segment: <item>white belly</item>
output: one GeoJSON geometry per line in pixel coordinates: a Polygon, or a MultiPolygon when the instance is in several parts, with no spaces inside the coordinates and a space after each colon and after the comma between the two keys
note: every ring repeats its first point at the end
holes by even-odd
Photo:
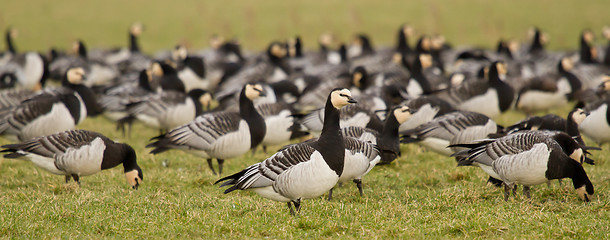
{"type": "Polygon", "coordinates": [[[458,109],[468,111],[480,113],[485,115],[491,118],[493,118],[500,115],[499,102],[497,93],[495,89],[489,89],[486,93],[482,95],[476,96],[461,103],[458,107],[458,109]]]}
{"type": "Polygon", "coordinates": [[[219,138],[213,143],[211,144],[210,149],[206,151],[209,156],[214,158],[225,159],[237,157],[245,153],[249,150],[251,146],[250,139],[250,133],[249,128],[244,119],[240,123],[239,130],[234,132],[229,133],[219,138]]]}
{"type": "Polygon", "coordinates": [[[269,117],[265,117],[265,123],[267,127],[266,130],[265,136],[262,142],[262,145],[269,146],[279,145],[289,141],[292,134],[293,133],[287,129],[293,125],[293,119],[289,110],[284,110],[279,114],[275,116],[269,117]]]}
{"type": "Polygon", "coordinates": [[[287,170],[279,175],[273,186],[275,190],[288,199],[294,200],[301,199],[309,199],[318,197],[326,193],[336,184],[339,179],[339,177],[326,163],[319,152],[315,151],[310,158],[311,160],[297,165],[287,170]]]}
{"type": "Polygon", "coordinates": [[[591,112],[579,126],[579,130],[583,133],[582,134],[594,140],[596,143],[601,144],[608,142],[610,142],[610,127],[608,124],[606,117],[606,113],[608,106],[607,104],[604,104],[599,107],[591,112]]]}
{"type": "Polygon", "coordinates": [[[22,128],[18,138],[23,141],[31,139],[35,137],[43,136],[48,135],[55,133],[64,131],[74,129],[75,125],[74,121],[69,111],[63,103],[57,103],[53,105],[52,110],[48,113],[44,115],[39,117],[22,128]]]}

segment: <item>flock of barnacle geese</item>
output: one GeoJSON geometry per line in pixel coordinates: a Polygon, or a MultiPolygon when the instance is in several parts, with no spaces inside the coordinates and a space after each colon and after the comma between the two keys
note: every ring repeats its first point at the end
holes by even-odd
{"type": "Polygon", "coordinates": [[[73,129],[86,118],[101,115],[115,121],[124,134],[130,134],[132,124],[137,122],[159,130],[160,135],[153,137],[147,146],[154,155],[170,150],[180,150],[206,159],[213,174],[223,175],[224,160],[238,157],[256,149],[260,145],[265,154],[268,146],[280,146],[292,142],[262,161],[217,181],[227,194],[235,190],[251,190],[265,198],[286,203],[293,214],[300,209],[301,200],[315,198],[327,193],[330,200],[333,187],[339,182],[353,181],[362,195],[362,177],[378,164],[387,164],[401,156],[400,144],[415,143],[440,154],[454,157],[459,166],[478,166],[488,175],[491,183],[504,187],[505,200],[522,184],[525,196],[530,197],[530,187],[556,179],[571,178],[579,198],[589,202],[595,192],[582,164],[594,164],[589,151],[600,149],[585,145],[581,133],[600,145],[610,141],[610,27],[603,29],[603,36],[609,43],[596,45],[594,32],[586,29],[581,33],[579,51],[549,51],[544,48],[548,38],[540,29],[531,28],[528,40],[519,46],[516,42],[500,40],[495,50],[467,47],[451,47],[441,35],[421,35],[414,46],[410,42],[415,36],[413,29],[405,24],[398,29],[396,47],[374,48],[368,35],[358,34],[351,43],[340,43],[332,34],[323,34],[318,40],[319,50],[305,51],[300,38],[271,42],[264,53],[243,52],[238,42],[213,36],[209,48],[190,52],[183,46],[157,53],[154,57],[141,52],[138,43],[142,25],[134,24],[129,30],[129,48],[88,50],[82,41],[75,42],[71,53],[53,49],[44,55],[37,52],[18,52],[13,42],[16,34],[14,28],[6,31],[6,49],[0,56],[0,135],[17,143],[2,146],[5,158],[23,158],[50,172],[80,183],[79,178],[122,164],[129,184],[136,189],[144,179],[133,148],[124,143],[117,143],[99,133],[73,129]],[[510,109],[522,112],[531,116],[506,128],[492,120],[510,109]],[[549,114],[542,116],[533,115],[576,102],[575,108],[565,117],[549,114]],[[62,80],[55,84],[46,84],[48,80],[62,80]]]}

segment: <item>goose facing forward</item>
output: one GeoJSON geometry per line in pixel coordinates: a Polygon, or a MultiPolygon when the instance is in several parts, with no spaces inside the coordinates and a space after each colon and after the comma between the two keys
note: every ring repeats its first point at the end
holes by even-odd
{"type": "Polygon", "coordinates": [[[265,198],[277,201],[286,202],[292,214],[295,215],[291,204],[294,204],[297,213],[300,209],[301,200],[319,197],[335,186],[344,169],[345,146],[339,125],[339,109],[351,103],[355,103],[349,90],[337,88],[330,92],[325,107],[325,117],[323,131],[318,140],[289,145],[265,160],[250,166],[239,172],[221,179],[215,183],[224,182],[221,187],[233,185],[223,192],[229,193],[235,190],[251,190],[265,198]]]}
{"type": "Polygon", "coordinates": [[[18,144],[11,144],[2,146],[5,158],[15,158],[26,159],[32,162],[39,167],[54,174],[61,175],[65,175],[66,183],[72,178],[80,185],[80,177],[94,174],[100,171],[112,168],[120,164],[123,164],[125,176],[128,183],[133,189],[137,189],[143,178],[142,171],[136,161],[136,154],[133,148],[126,144],[122,143],[117,143],[98,133],[84,130],[71,130],[37,138],[18,144]]]}
{"type": "Polygon", "coordinates": [[[167,133],[154,138],[154,142],[147,145],[147,147],[155,147],[150,153],[157,154],[172,149],[179,149],[200,157],[207,158],[208,165],[214,174],[216,174],[212,164],[212,159],[216,157],[218,164],[218,175],[222,174],[223,165],[225,159],[237,157],[260,144],[264,137],[266,130],[266,126],[263,118],[256,110],[252,101],[255,99],[265,95],[263,88],[260,84],[246,84],[242,89],[239,100],[239,112],[220,112],[210,113],[199,116],[189,123],[173,129],[167,133]]]}

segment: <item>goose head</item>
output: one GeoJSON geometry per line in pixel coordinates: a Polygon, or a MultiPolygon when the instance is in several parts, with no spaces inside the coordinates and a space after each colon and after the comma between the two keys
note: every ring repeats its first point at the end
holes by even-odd
{"type": "Polygon", "coordinates": [[[589,113],[580,108],[577,108],[569,113],[569,117],[577,124],[581,124],[584,120],[589,114],[589,113]]]}
{"type": "Polygon", "coordinates": [[[351,93],[348,89],[344,88],[337,88],[332,91],[330,95],[330,99],[332,104],[336,109],[340,109],[345,106],[353,103],[357,103],[357,101],[353,99],[351,93]]]}
{"type": "Polygon", "coordinates": [[[250,84],[250,83],[245,85],[245,96],[251,101],[260,97],[262,97],[266,96],[263,86],[260,84],[250,84]]]}
{"type": "Polygon", "coordinates": [[[367,74],[367,73],[366,69],[362,66],[359,66],[355,68],[352,74],[352,84],[357,87],[357,88],[362,89],[366,88],[367,74]]]}
{"type": "Polygon", "coordinates": [[[143,180],[143,174],[141,168],[137,165],[136,158],[136,154],[132,147],[126,144],[122,144],[125,150],[125,153],[123,161],[124,171],[125,176],[128,183],[132,188],[137,190],[140,184],[143,180]]]}
{"type": "Polygon", "coordinates": [[[68,84],[77,85],[83,84],[83,82],[86,78],[84,69],[80,67],[75,67],[77,68],[71,68],[67,71],[65,76],[65,80],[68,84]]]}
{"type": "Polygon", "coordinates": [[[180,61],[186,59],[188,54],[186,47],[182,45],[177,45],[172,52],[172,59],[175,61],[180,61]]]}
{"type": "Polygon", "coordinates": [[[394,108],[392,112],[399,124],[401,124],[409,120],[416,111],[415,111],[407,106],[405,105],[401,106],[399,106],[394,108]]]}

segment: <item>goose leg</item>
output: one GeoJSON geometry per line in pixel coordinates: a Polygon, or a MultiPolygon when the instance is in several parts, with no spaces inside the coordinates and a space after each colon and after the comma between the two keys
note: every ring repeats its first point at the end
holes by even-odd
{"type": "Polygon", "coordinates": [[[529,199],[531,199],[530,191],[530,187],[528,186],[523,186],[523,194],[529,199]]]}
{"type": "Polygon", "coordinates": [[[209,167],[212,171],[214,175],[216,175],[216,171],[215,171],[213,166],[212,159],[207,159],[207,162],[209,167]]]}
{"type": "Polygon", "coordinates": [[[328,195],[328,199],[326,200],[331,201],[332,199],[332,194],[334,187],[330,189],[328,195]]]}
{"type": "Polygon", "coordinates": [[[356,185],[357,186],[361,197],[363,196],[363,192],[362,183],[361,179],[354,179],[353,181],[356,185]]]}
{"type": "Polygon", "coordinates": [[[292,203],[291,202],[287,202],[287,205],[290,211],[290,214],[294,216],[296,215],[292,207],[292,203]]]}
{"type": "Polygon", "coordinates": [[[515,198],[516,198],[517,194],[516,192],[518,187],[517,185],[514,185],[512,189],[512,193],[515,198]]]}
{"type": "Polygon", "coordinates": [[[255,147],[251,149],[251,157],[254,157],[256,152],[256,148],[258,147],[255,147]]]}
{"type": "Polygon", "coordinates": [[[292,201],[295,207],[295,209],[296,213],[300,212],[301,204],[301,200],[300,198],[295,201],[292,201]]]}
{"type": "Polygon", "coordinates": [[[267,146],[263,145],[262,146],[263,152],[266,156],[267,154],[267,146]]]}
{"type": "Polygon", "coordinates": [[[72,178],[73,178],[75,182],[77,182],[80,187],[81,183],[78,175],[74,174],[72,174],[72,178]]]}
{"type": "Polygon", "coordinates": [[[71,179],[71,175],[65,175],[65,183],[69,183],[69,182],[71,179]]]}
{"type": "Polygon", "coordinates": [[[222,159],[217,159],[218,165],[219,174],[218,172],[219,177],[221,175],[222,175],[223,168],[224,162],[226,160],[222,159]]]}
{"type": "Polygon", "coordinates": [[[508,201],[509,196],[510,194],[510,190],[512,188],[505,183],[504,184],[504,200],[507,201],[508,201]]]}

